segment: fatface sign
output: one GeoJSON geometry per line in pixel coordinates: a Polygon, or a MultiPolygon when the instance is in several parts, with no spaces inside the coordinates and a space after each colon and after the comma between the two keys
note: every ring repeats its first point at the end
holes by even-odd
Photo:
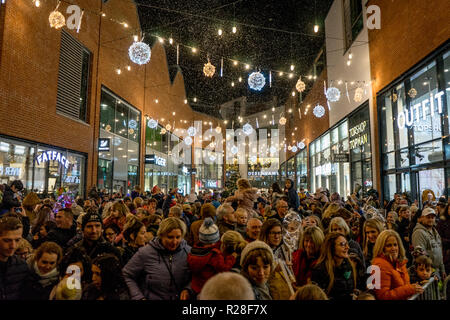
{"type": "Polygon", "coordinates": [[[410,109],[402,110],[404,111],[398,113],[397,118],[397,125],[399,129],[404,129],[406,125],[409,127],[419,122],[421,117],[425,122],[429,116],[433,117],[435,113],[435,109],[437,108],[437,112],[442,115],[443,109],[443,101],[444,91],[440,91],[434,95],[431,93],[429,99],[425,99],[421,102],[413,105],[411,105],[410,109]],[[427,111],[431,111],[430,113],[427,111]]]}
{"type": "Polygon", "coordinates": [[[60,163],[64,168],[68,169],[70,163],[69,162],[64,155],[63,155],[59,152],[50,150],[40,154],[40,155],[36,157],[36,161],[38,165],[39,165],[44,162],[52,161],[56,161],[60,163]]]}

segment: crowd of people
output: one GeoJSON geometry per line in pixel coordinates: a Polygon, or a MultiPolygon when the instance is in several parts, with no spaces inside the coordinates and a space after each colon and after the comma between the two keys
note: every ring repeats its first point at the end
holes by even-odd
{"type": "Polygon", "coordinates": [[[0,300],[267,300],[405,300],[424,292],[424,286],[430,282],[438,283],[442,291],[450,269],[450,230],[449,203],[445,197],[436,199],[431,190],[424,192],[421,204],[408,198],[408,194],[395,194],[394,199],[380,203],[378,191],[371,189],[363,196],[356,192],[345,198],[321,188],[310,194],[304,190],[297,191],[292,180],[287,179],[283,187],[275,182],[267,193],[252,188],[248,180],[241,178],[236,182],[236,190],[230,195],[208,192],[180,194],[176,187],[164,194],[157,185],[149,192],[142,192],[137,185],[129,195],[91,188],[86,199],[79,197],[72,199],[66,195],[42,199],[32,191],[22,197],[23,183],[18,180],[0,187],[0,300]],[[380,270],[378,279],[372,275],[380,270]]]}

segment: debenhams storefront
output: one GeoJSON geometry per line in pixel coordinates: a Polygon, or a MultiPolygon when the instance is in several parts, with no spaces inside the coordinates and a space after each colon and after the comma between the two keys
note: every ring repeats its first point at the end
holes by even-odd
{"type": "Polygon", "coordinates": [[[382,188],[384,199],[392,199],[395,192],[410,192],[412,199],[421,199],[423,191],[428,189],[433,191],[436,197],[448,194],[450,171],[449,111],[450,93],[450,46],[448,42],[444,47],[440,48],[431,55],[380,92],[377,96],[380,141],[382,188]]]}

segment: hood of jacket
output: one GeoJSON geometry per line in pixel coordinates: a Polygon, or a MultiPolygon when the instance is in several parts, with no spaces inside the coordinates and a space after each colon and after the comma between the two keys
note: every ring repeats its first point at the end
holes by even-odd
{"type": "Polygon", "coordinates": [[[286,181],[290,181],[291,185],[290,188],[288,188],[289,191],[293,189],[294,188],[294,184],[293,180],[288,178],[287,180],[286,178],[286,181]]]}
{"type": "Polygon", "coordinates": [[[218,253],[220,252],[218,248],[219,243],[213,245],[203,246],[194,246],[191,251],[188,257],[188,263],[192,271],[199,271],[203,270],[213,256],[215,252],[218,253]]]}

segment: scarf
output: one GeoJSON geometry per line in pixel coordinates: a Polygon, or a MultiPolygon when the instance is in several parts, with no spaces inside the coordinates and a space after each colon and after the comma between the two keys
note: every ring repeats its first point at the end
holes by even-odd
{"type": "Polygon", "coordinates": [[[37,281],[43,286],[41,287],[46,287],[50,285],[52,285],[57,281],[59,277],[59,273],[56,267],[46,274],[42,274],[39,269],[37,265],[37,262],[34,262],[33,268],[35,272],[39,277],[40,279],[37,281]]]}

